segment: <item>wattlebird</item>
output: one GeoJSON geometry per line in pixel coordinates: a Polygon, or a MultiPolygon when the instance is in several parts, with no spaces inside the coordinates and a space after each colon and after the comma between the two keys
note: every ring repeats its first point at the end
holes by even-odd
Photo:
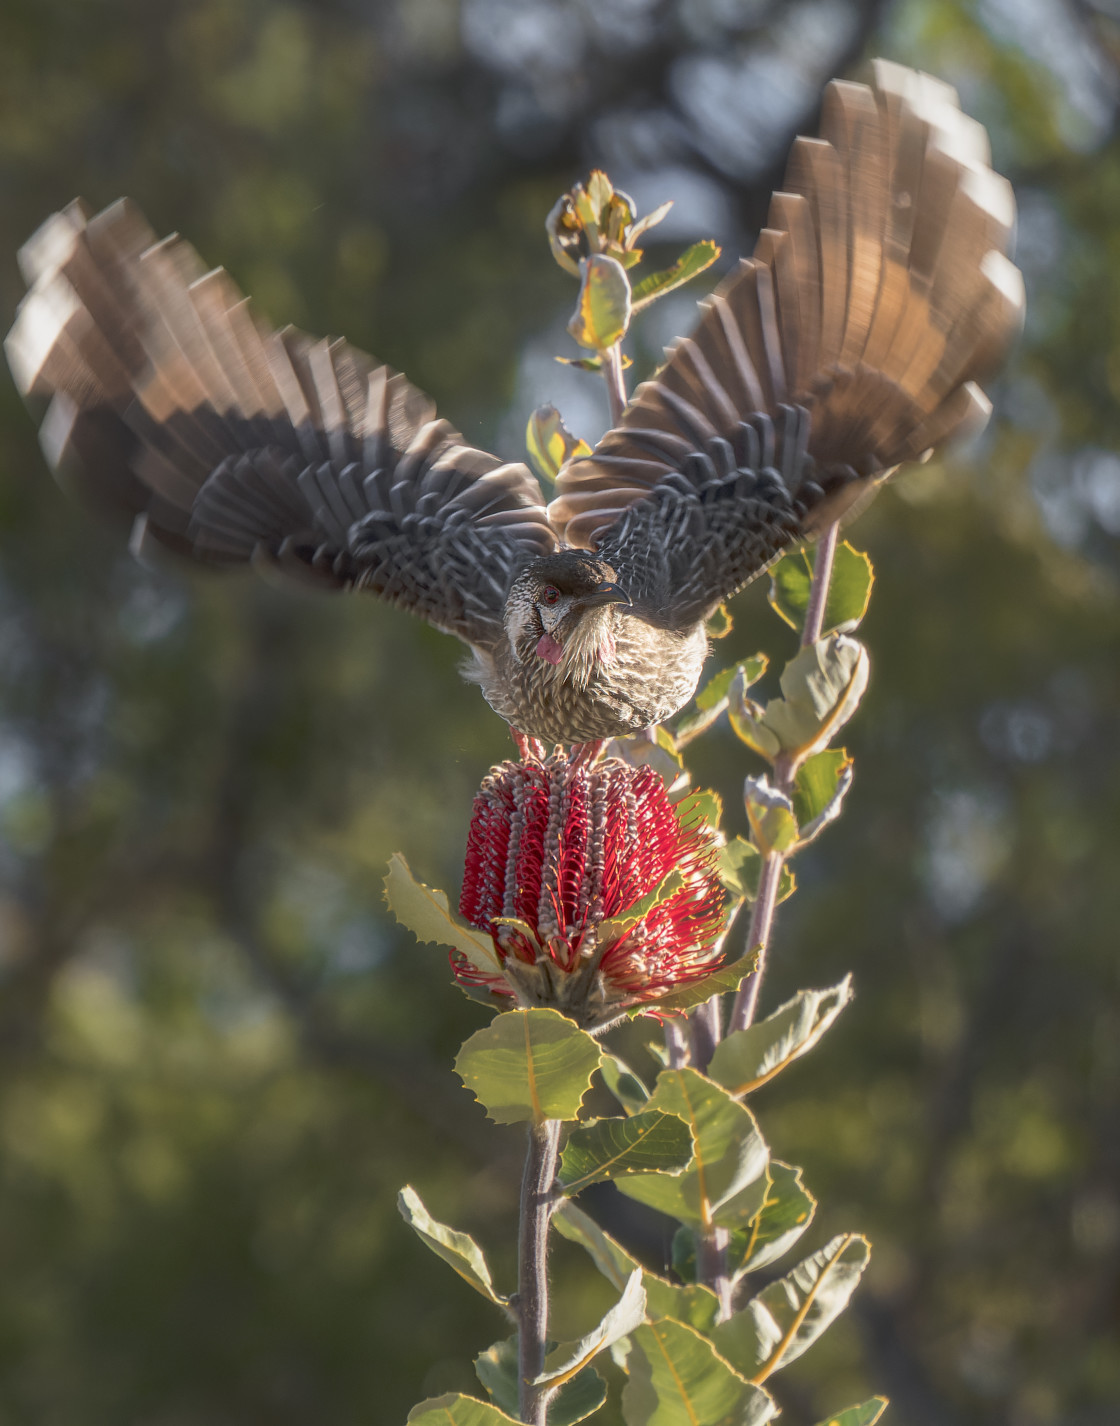
{"type": "Polygon", "coordinates": [[[209,270],[178,235],[159,241],[135,206],[124,200],[93,216],[79,201],[49,218],[20,252],[29,288],[5,347],[23,394],[50,398],[40,436],[49,465],[91,502],[131,520],[135,548],[165,547],[210,565],[262,564],[329,586],[375,593],[462,639],[471,651],[465,670],[495,710],[525,737],[578,744],[639,731],[677,712],[693,694],[707,653],[706,619],[791,543],[809,539],[854,507],[903,463],[920,459],[950,437],[980,428],[991,408],[976,382],[992,372],[1022,319],[1022,277],[1007,256],[1015,217],[1010,184],[991,170],[987,136],[942,82],[879,60],[869,85],[832,81],[824,95],[820,139],[798,138],[756,247],[707,299],[693,334],[677,342],[592,453],[563,467],[550,505],[526,465],[505,463],[466,444],[419,389],[345,342],[265,328],[222,270],[209,270]]]}

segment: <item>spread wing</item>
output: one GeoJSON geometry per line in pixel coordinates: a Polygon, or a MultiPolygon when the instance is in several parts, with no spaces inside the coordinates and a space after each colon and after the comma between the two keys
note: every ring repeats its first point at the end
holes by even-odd
{"type": "Polygon", "coordinates": [[[982,428],[991,407],[975,382],[992,371],[1022,321],[1022,277],[1007,256],[1016,212],[1009,183],[991,170],[987,133],[958,109],[955,91],[935,79],[877,60],[870,86],[834,81],[825,90],[820,139],[799,138],[755,251],[712,295],[694,333],[673,346],[661,371],[639,388],[621,420],[588,457],[563,469],[549,516],[568,542],[597,549],[614,565],[632,597],[662,610],[670,626],[685,626],[704,616],[766,566],[782,548],[833,521],[904,461],[918,459],[951,436],[982,428]]]}
{"type": "Polygon", "coordinates": [[[5,345],[16,383],[27,397],[50,397],[40,439],[51,467],[91,503],[132,520],[135,546],[159,545],[214,566],[259,562],[337,588],[368,589],[472,643],[487,643],[500,634],[502,607],[511,582],[529,561],[556,548],[537,482],[524,465],[508,465],[466,444],[421,391],[343,340],[316,340],[292,328],[273,333],[259,321],[223,270],[207,270],[191,246],[175,235],[160,242],[135,206],[122,200],[94,217],[79,201],[47,220],[20,253],[29,289],[5,345]]]}

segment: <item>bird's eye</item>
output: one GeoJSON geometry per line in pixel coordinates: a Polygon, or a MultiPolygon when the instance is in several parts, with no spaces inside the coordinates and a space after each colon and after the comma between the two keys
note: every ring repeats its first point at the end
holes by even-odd
{"type": "Polygon", "coordinates": [[[552,586],[547,586],[542,590],[541,601],[546,604],[551,605],[556,604],[560,598],[560,591],[556,588],[552,586]]]}

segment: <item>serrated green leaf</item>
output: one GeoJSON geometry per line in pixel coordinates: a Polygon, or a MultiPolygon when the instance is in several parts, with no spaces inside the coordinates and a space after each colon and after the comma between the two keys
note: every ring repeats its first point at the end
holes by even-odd
{"type": "MultiPolygon", "coordinates": [[[[709,976],[685,986],[679,990],[659,998],[654,1007],[658,1012],[687,1010],[710,999],[713,995],[736,991],[743,979],[756,968],[758,957],[756,951],[752,950],[742,957],[716,970],[709,976]]],[[[637,1007],[635,1014],[645,1013],[650,1007],[637,1007]]]]}
{"type": "Polygon", "coordinates": [[[702,240],[689,247],[670,268],[648,276],[635,286],[633,294],[633,311],[643,309],[662,296],[680,287],[712,265],[720,255],[721,250],[712,240],[702,240]]]}
{"type": "Polygon", "coordinates": [[[800,1263],[791,1273],[767,1286],[739,1312],[713,1329],[712,1339],[719,1351],[745,1376],[759,1384],[801,1355],[845,1308],[869,1260],[870,1246],[863,1236],[849,1234],[836,1236],[829,1244],[800,1263]]]}
{"type": "Polygon", "coordinates": [[[607,1088],[627,1114],[633,1115],[642,1111],[649,1097],[649,1091],[639,1076],[617,1056],[604,1052],[600,1064],[600,1072],[607,1088]]]}
{"type": "MultiPolygon", "coordinates": [[[[849,632],[858,626],[866,613],[874,580],[873,568],[868,556],[842,541],[835,551],[821,634],[835,630],[849,632]]],[[[799,631],[803,629],[809,602],[812,577],[816,556],[816,545],[790,552],[771,568],[769,602],[783,620],[799,631]]]]}
{"type": "Polygon", "coordinates": [[[765,1200],[769,1151],[751,1114],[722,1088],[692,1068],[662,1071],[647,1109],[660,1110],[678,1115],[691,1128],[696,1154],[689,1168],[675,1178],[659,1174],[635,1175],[618,1181],[617,1186],[624,1194],[683,1221],[707,1227],[713,1224],[730,1227],[745,1226],[758,1214],[765,1200]]]}
{"type": "Polygon", "coordinates": [[[764,857],[772,852],[784,852],[791,848],[797,840],[798,826],[790,800],[781,789],[771,786],[766,775],[755,778],[749,777],[744,780],[744,802],[753,843],[764,857]]]}
{"type": "Polygon", "coordinates": [[[678,802],[674,809],[679,825],[683,831],[691,831],[702,826],[718,830],[723,813],[722,800],[717,793],[708,789],[696,789],[691,791],[678,802]]]}
{"type": "Polygon", "coordinates": [[[581,285],[575,312],[568,324],[568,331],[581,346],[601,352],[616,344],[627,332],[631,314],[631,288],[625,269],[617,260],[602,253],[597,253],[580,261],[581,285]]]}
{"type": "Polygon", "coordinates": [[[510,1426],[518,1426],[517,1418],[509,1416],[494,1406],[457,1393],[450,1393],[440,1397],[427,1400],[414,1407],[408,1416],[406,1426],[510,1426]]]}
{"type": "MultiPolygon", "coordinates": [[[[718,871],[722,884],[734,895],[752,903],[757,899],[758,889],[763,859],[758,849],[741,837],[736,837],[719,850],[718,871]]],[[[781,904],[796,888],[796,877],[787,863],[782,869],[779,885],[777,904],[781,904]]]]}
{"type": "Polygon", "coordinates": [[[566,1194],[572,1196],[593,1183],[641,1172],[676,1174],[684,1169],[692,1157],[692,1140],[687,1126],[676,1115],[650,1111],[623,1118],[608,1118],[582,1124],[572,1131],[563,1151],[558,1178],[566,1194]]]}
{"type": "Polygon", "coordinates": [[[695,700],[698,708],[705,710],[724,702],[727,698],[733,680],[738,676],[744,688],[748,688],[762,678],[770,662],[765,654],[760,653],[721,670],[712,677],[697,694],[695,700]]]}
{"type": "MultiPolygon", "coordinates": [[[[476,1374],[496,1405],[517,1419],[519,1410],[518,1338],[514,1336],[494,1345],[476,1358],[474,1363],[476,1374]]],[[[548,1404],[548,1426],[574,1426],[598,1410],[606,1399],[606,1385],[593,1367],[587,1367],[562,1386],[548,1404]]]]}
{"type": "Polygon", "coordinates": [[[663,779],[671,802],[677,800],[687,792],[691,781],[689,774],[678,752],[668,750],[664,744],[640,734],[611,740],[604,751],[604,758],[617,757],[634,767],[649,765],[663,779]]]}
{"type": "MultiPolygon", "coordinates": [[[[553,1223],[560,1235],[580,1245],[591,1257],[599,1271],[619,1291],[638,1264],[628,1252],[571,1201],[565,1199],[556,1210],[553,1223]]],[[[654,1320],[667,1317],[687,1323],[701,1331],[709,1331],[718,1316],[719,1304],[715,1294],[705,1286],[690,1284],[682,1286],[671,1283],[646,1270],[643,1276],[647,1302],[647,1314],[654,1320]]]]}
{"type": "Polygon", "coordinates": [[[600,1352],[631,1333],[644,1320],[646,1313],[646,1298],[642,1268],[636,1268],[628,1278],[619,1300],[605,1315],[595,1329],[577,1343],[562,1345],[549,1354],[545,1364],[546,1370],[534,1381],[534,1385],[552,1384],[560,1385],[571,1379],[600,1352]]]}
{"type": "Polygon", "coordinates": [[[482,1250],[469,1235],[450,1228],[431,1217],[415,1190],[407,1185],[398,1195],[398,1208],[405,1221],[434,1253],[445,1261],[469,1284],[482,1295],[499,1306],[505,1305],[507,1299],[496,1291],[482,1250]]]}
{"type": "Polygon", "coordinates": [[[590,455],[591,449],[587,442],[576,438],[568,431],[557,409],[551,405],[543,405],[533,412],[528,423],[526,433],[526,446],[531,461],[538,474],[548,482],[554,482],[560,469],[568,460],[590,455]]]}
{"type": "Polygon", "coordinates": [[[667,200],[654,209],[648,214],[637,220],[628,227],[627,234],[627,244],[632,247],[634,242],[644,235],[649,229],[658,224],[666,217],[673,205],[673,200],[667,200]]]}
{"type": "MultiPolygon", "coordinates": [[[[736,1282],[746,1273],[764,1268],[783,1256],[811,1224],[817,1201],[804,1189],[798,1169],[771,1158],[766,1199],[759,1214],[746,1229],[730,1230],[726,1252],[728,1270],[736,1282]]],[[[684,1224],[673,1238],[672,1260],[675,1271],[686,1281],[696,1280],[697,1235],[693,1229],[684,1224]]]]}
{"type": "Polygon", "coordinates": [[[796,772],[792,796],[794,809],[800,829],[801,841],[808,841],[825,825],[837,816],[852,780],[851,774],[852,760],[844,749],[825,749],[804,761],[796,772]]]}
{"type": "MultiPolygon", "coordinates": [[[[602,357],[593,357],[573,358],[558,356],[554,359],[559,363],[572,366],[593,373],[598,373],[602,371],[603,361],[602,357]]],[[[622,353],[621,358],[621,366],[624,371],[633,365],[632,358],[622,353]]]]}
{"type": "Polygon", "coordinates": [[[769,1166],[769,1182],[762,1210],[746,1230],[732,1232],[728,1252],[729,1265],[736,1279],[745,1273],[758,1270],[768,1266],[786,1253],[809,1226],[815,1213],[817,1202],[802,1185],[800,1169],[771,1158],[769,1166]]]}
{"type": "Polygon", "coordinates": [[[794,1060],[813,1048],[852,998],[851,976],[847,975],[838,985],[827,989],[801,991],[763,1020],[726,1036],[717,1047],[709,1068],[709,1076],[737,1097],[752,1092],[771,1079],[794,1060]]]}
{"type": "Polygon", "coordinates": [[[705,632],[710,639],[720,640],[730,635],[734,628],[733,618],[728,607],[725,603],[721,603],[716,610],[705,622],[705,632]]]}
{"type": "Polygon", "coordinates": [[[888,1398],[876,1396],[861,1404],[852,1406],[825,1418],[818,1426],[874,1426],[889,1404],[888,1398]]]}
{"type": "Polygon", "coordinates": [[[708,1339],[681,1323],[667,1319],[640,1327],[632,1334],[632,1350],[628,1359],[629,1379],[623,1392],[622,1407],[626,1426],[761,1426],[776,1414],[776,1405],[764,1390],[743,1380],[717,1352],[708,1339]]]}
{"type": "Polygon", "coordinates": [[[762,720],[764,728],[775,737],[783,750],[800,761],[823,749],[855,712],[868,681],[869,665],[866,650],[857,641],[838,634],[831,634],[799,652],[783,671],[780,680],[783,697],[768,702],[762,720]]]}
{"type": "Polygon", "coordinates": [[[404,857],[396,852],[390,859],[388,872],[384,881],[385,901],[398,922],[412,931],[418,941],[435,943],[460,951],[475,968],[487,974],[500,972],[500,962],[490,937],[463,922],[451,912],[446,893],[415,880],[404,857]]]}
{"type": "Polygon", "coordinates": [[[771,761],[781,753],[782,746],[777,736],[764,725],[765,709],[747,696],[748,685],[744,676],[737,671],[728,689],[728,717],[731,728],[738,738],[761,757],[771,761]]]}
{"type": "Polygon", "coordinates": [[[490,1118],[500,1123],[550,1119],[574,1120],[602,1055],[596,1042],[568,1018],[551,1009],[517,1009],[501,1013],[464,1043],[455,1061],[456,1072],[482,1104],[490,1118]]]}

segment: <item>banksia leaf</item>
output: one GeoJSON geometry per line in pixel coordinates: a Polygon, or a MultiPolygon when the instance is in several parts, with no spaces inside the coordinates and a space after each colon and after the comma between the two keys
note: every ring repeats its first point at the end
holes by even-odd
{"type": "Polygon", "coordinates": [[[761,1426],[775,1415],[778,1407],[763,1389],[742,1379],[703,1336],[679,1322],[664,1320],[639,1327],[632,1337],[632,1349],[627,1362],[629,1378],[622,1397],[623,1416],[628,1426],[694,1426],[700,1422],[714,1426],[761,1426]]]}
{"type": "Polygon", "coordinates": [[[496,1407],[458,1393],[451,1393],[437,1398],[430,1399],[413,1408],[408,1417],[406,1426],[509,1426],[517,1426],[518,1418],[510,1416],[496,1407]]]}
{"type": "Polygon", "coordinates": [[[566,1194],[573,1195],[593,1183],[637,1173],[655,1172],[678,1175],[692,1159],[693,1147],[689,1128],[675,1115],[662,1112],[644,1112],[625,1118],[608,1118],[579,1125],[570,1135],[563,1151],[558,1178],[566,1194]]]}
{"type": "Polygon", "coordinates": [[[533,412],[527,425],[526,444],[530,459],[539,476],[549,482],[554,482],[561,467],[570,459],[590,455],[591,449],[587,443],[571,435],[555,407],[551,405],[543,405],[533,412]]]}
{"type": "Polygon", "coordinates": [[[431,1217],[414,1189],[407,1185],[398,1196],[398,1208],[405,1221],[431,1250],[451,1266],[461,1277],[481,1294],[497,1305],[505,1305],[507,1299],[495,1290],[488,1265],[481,1249],[469,1235],[450,1228],[431,1217]]]}
{"type": "Polygon", "coordinates": [[[669,269],[647,276],[633,287],[632,309],[636,312],[650,305],[660,297],[682,286],[712,265],[720,255],[721,249],[712,241],[704,240],[693,244],[669,269]]]}
{"type": "Polygon", "coordinates": [[[499,1123],[575,1119],[601,1056],[597,1043],[566,1017],[549,1008],[503,1012],[465,1042],[455,1061],[456,1072],[484,1107],[489,1117],[499,1123]]]}
{"type": "Polygon", "coordinates": [[[870,1258],[870,1243],[860,1235],[839,1235],[779,1280],[770,1284],[733,1317],[713,1328],[712,1339],[716,1346],[741,1373],[760,1385],[774,1372],[796,1360],[817,1339],[846,1306],[870,1258]]]}
{"type": "Polygon", "coordinates": [[[752,1092],[770,1080],[790,1063],[811,1049],[833,1023],[852,998],[851,975],[830,989],[801,991],[763,1020],[747,1028],[729,1034],[717,1047],[709,1068],[710,1076],[737,1097],[752,1092]]]}
{"type": "Polygon", "coordinates": [[[681,1220],[702,1225],[745,1226],[758,1214],[765,1200],[769,1151],[750,1113],[719,1086],[691,1068],[663,1071],[647,1108],[677,1114],[691,1128],[696,1154],[689,1168],[675,1177],[658,1174],[637,1175],[618,1180],[617,1186],[624,1194],[681,1220]]]}
{"type": "MultiPolygon", "coordinates": [[[[841,542],[835,551],[822,627],[822,635],[833,631],[850,632],[856,628],[866,614],[874,581],[874,570],[867,555],[854,549],[848,542],[841,542]]],[[[805,622],[816,555],[816,546],[800,548],[787,554],[772,567],[770,574],[769,602],[782,619],[800,632],[805,622]]]]}
{"type": "Polygon", "coordinates": [[[614,258],[598,253],[580,262],[581,286],[575,312],[568,325],[569,332],[581,346],[602,352],[617,343],[625,334],[629,326],[631,311],[631,292],[630,283],[622,264],[614,258]]]}
{"type": "MultiPolygon", "coordinates": [[[[496,1405],[517,1419],[519,1412],[518,1342],[516,1335],[496,1344],[476,1358],[474,1363],[476,1374],[496,1405]]],[[[606,1396],[606,1385],[593,1367],[587,1367],[562,1386],[548,1404],[548,1426],[575,1426],[603,1406],[606,1396]]]]}

